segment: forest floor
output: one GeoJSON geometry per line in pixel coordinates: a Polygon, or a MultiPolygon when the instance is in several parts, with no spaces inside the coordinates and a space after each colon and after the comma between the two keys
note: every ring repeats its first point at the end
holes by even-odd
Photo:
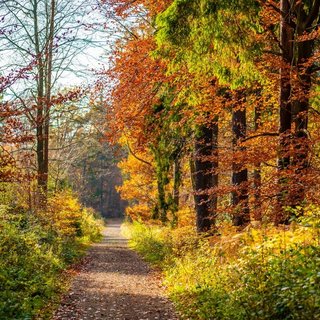
{"type": "Polygon", "coordinates": [[[83,266],[78,274],[73,281],[70,290],[63,298],[60,306],[54,315],[52,320],[85,320],[89,319],[102,320],[153,320],[157,319],[166,320],[175,320],[179,318],[175,313],[171,302],[166,298],[157,273],[151,270],[145,262],[134,252],[128,248],[127,240],[120,233],[121,220],[108,220],[107,227],[104,231],[104,237],[101,242],[93,245],[89,250],[83,266]]]}

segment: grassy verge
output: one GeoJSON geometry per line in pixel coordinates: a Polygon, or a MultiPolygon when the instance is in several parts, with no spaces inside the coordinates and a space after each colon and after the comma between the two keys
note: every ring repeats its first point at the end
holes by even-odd
{"type": "Polygon", "coordinates": [[[318,228],[296,225],[287,230],[268,227],[261,229],[252,229],[240,234],[236,233],[231,227],[223,228],[221,236],[217,237],[205,238],[197,236],[191,228],[180,228],[174,230],[164,227],[144,225],[136,222],[125,226],[126,233],[131,236],[130,245],[148,261],[162,268],[170,297],[175,303],[182,315],[182,319],[237,319],[241,320],[252,319],[320,319],[320,256],[318,228]]]}
{"type": "MultiPolygon", "coordinates": [[[[84,243],[86,244],[79,245],[72,263],[66,264],[64,268],[57,275],[55,286],[51,296],[47,298],[49,299],[43,301],[43,305],[33,317],[33,319],[38,320],[47,320],[51,319],[54,313],[57,309],[61,303],[61,299],[65,293],[69,290],[73,279],[81,269],[81,266],[86,262],[85,257],[87,249],[89,248],[91,243],[84,243]]],[[[99,241],[99,239],[96,240],[99,241]]]]}

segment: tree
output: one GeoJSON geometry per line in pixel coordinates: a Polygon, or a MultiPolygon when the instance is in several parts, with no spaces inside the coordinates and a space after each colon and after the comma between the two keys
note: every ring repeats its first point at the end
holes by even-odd
{"type": "MultiPolygon", "coordinates": [[[[242,227],[247,225],[251,219],[262,221],[267,219],[287,224],[289,216],[285,214],[286,206],[296,209],[307,200],[315,201],[315,190],[317,161],[314,156],[318,147],[319,135],[316,130],[318,66],[317,59],[317,20],[319,16],[319,1],[303,2],[281,2],[241,0],[231,2],[206,0],[190,1],[164,1],[158,4],[161,10],[151,1],[138,1],[132,2],[119,0],[117,9],[124,17],[130,12],[143,12],[147,19],[129,32],[131,38],[119,46],[119,58],[113,71],[116,88],[113,95],[113,105],[118,116],[115,133],[124,132],[126,136],[133,135],[134,150],[148,153],[151,146],[154,158],[150,165],[155,166],[158,182],[158,204],[164,218],[168,210],[169,190],[173,162],[169,162],[165,151],[176,138],[170,135],[172,128],[188,128],[189,135],[193,140],[193,155],[191,163],[197,224],[199,233],[214,227],[223,219],[218,213],[227,213],[235,226],[242,227]],[[165,94],[166,88],[170,88],[170,93],[173,97],[168,110],[173,113],[179,108],[180,121],[168,123],[173,127],[166,128],[168,119],[162,109],[154,113],[154,107],[161,105],[161,99],[165,94]],[[161,139],[156,135],[157,130],[162,133],[161,139]],[[154,119],[154,126],[150,126],[150,119],[154,119]],[[311,170],[312,164],[316,170],[311,170]]],[[[182,163],[189,157],[190,153],[186,152],[183,156],[182,163]]]]}
{"type": "MultiPolygon", "coordinates": [[[[248,171],[246,167],[245,168],[245,163],[240,163],[236,156],[232,163],[232,185],[236,188],[232,193],[232,197],[231,201],[235,211],[233,215],[233,224],[236,226],[243,226],[249,223],[250,219],[249,210],[248,179],[248,171]]],[[[232,141],[233,145],[233,153],[239,153],[239,151],[244,151],[244,147],[241,147],[242,141],[246,136],[247,124],[246,109],[242,100],[244,99],[243,92],[239,91],[235,93],[235,101],[237,101],[232,111],[232,127],[233,137],[232,141]]]]}
{"type": "Polygon", "coordinates": [[[24,114],[30,123],[30,127],[36,131],[37,176],[40,206],[45,205],[48,186],[50,131],[50,118],[56,104],[63,102],[68,98],[76,98],[79,91],[72,88],[70,92],[63,95],[58,94],[59,79],[63,76],[67,76],[73,66],[73,60],[88,44],[92,32],[86,31],[87,15],[91,10],[91,4],[82,1],[30,0],[19,1],[12,0],[1,3],[0,11],[4,17],[1,22],[1,33],[0,40],[2,51],[10,53],[2,62],[2,70],[7,70],[16,65],[33,65],[34,67],[26,73],[26,77],[15,85],[10,87],[10,94],[14,96],[24,114]]]}
{"type": "MultiPolygon", "coordinates": [[[[228,86],[229,90],[248,86],[254,81],[258,81],[259,76],[247,54],[252,47],[252,38],[241,29],[249,26],[254,27],[256,20],[247,17],[259,10],[253,2],[245,1],[229,4],[218,2],[213,5],[210,1],[198,1],[194,2],[180,1],[173,1],[166,11],[159,15],[157,20],[159,28],[157,36],[159,46],[164,58],[171,59],[172,70],[176,70],[175,64],[181,65],[186,64],[189,72],[202,79],[202,86],[205,79],[208,83],[216,82],[216,86],[221,90],[224,86],[228,86]],[[234,26],[239,25],[240,20],[240,30],[247,42],[239,40],[231,30],[234,26]],[[167,52],[175,52],[175,60],[171,55],[167,52]],[[236,57],[233,56],[236,50],[236,57]],[[238,71],[241,65],[241,72],[238,71]]],[[[218,125],[212,128],[209,121],[202,130],[205,134],[204,141],[206,152],[196,141],[196,147],[203,151],[202,155],[199,151],[200,158],[207,159],[196,163],[195,173],[200,176],[195,177],[195,187],[201,196],[195,196],[197,212],[199,231],[204,231],[213,225],[217,212],[217,197],[218,187],[218,179],[216,173],[218,169],[217,157],[209,159],[210,147],[218,151],[218,125]]],[[[238,210],[242,211],[235,215],[234,224],[239,225],[245,224],[249,220],[248,205],[248,194],[247,190],[248,176],[247,170],[233,160],[233,169],[232,182],[234,186],[232,194],[232,203],[235,208],[240,202],[245,205],[238,210]]],[[[234,108],[233,116],[234,148],[238,148],[239,143],[245,136],[245,110],[241,107],[234,108]]],[[[212,107],[211,118],[216,118],[223,107],[220,102],[217,106],[212,107]]],[[[219,101],[219,89],[212,92],[219,101]]],[[[203,92],[202,99],[206,96],[206,90],[202,88],[203,92]]]]}
{"type": "MultiPolygon", "coordinates": [[[[294,205],[301,204],[305,197],[305,188],[301,179],[308,167],[308,150],[309,138],[307,133],[308,125],[308,116],[310,104],[310,95],[312,83],[311,78],[316,65],[312,58],[315,52],[316,36],[313,34],[319,20],[320,8],[320,1],[310,1],[295,2],[292,4],[286,0],[280,1],[280,46],[282,62],[282,66],[280,70],[281,79],[280,86],[280,126],[279,130],[280,136],[281,155],[279,159],[280,183],[280,189],[281,195],[279,199],[281,207],[288,204],[294,205]],[[281,176],[281,171],[288,168],[291,164],[295,169],[295,183],[300,186],[294,190],[287,197],[283,198],[285,193],[281,176]],[[294,125],[293,155],[292,160],[289,152],[291,129],[294,125]]],[[[280,222],[286,222],[287,218],[282,211],[282,215],[279,219],[280,222]]]]}
{"type": "Polygon", "coordinates": [[[212,192],[212,188],[216,188],[218,185],[218,174],[216,171],[218,167],[218,118],[216,118],[207,125],[203,125],[197,130],[195,140],[194,148],[195,152],[194,161],[194,172],[193,172],[195,200],[197,230],[200,232],[204,232],[208,231],[214,227],[215,223],[218,200],[216,195],[212,192]]]}
{"type": "Polygon", "coordinates": [[[26,72],[30,70],[31,66],[27,66],[27,67],[19,69],[14,72],[10,72],[8,75],[0,77],[0,93],[1,97],[0,106],[0,137],[1,135],[0,144],[0,182],[11,182],[23,174],[18,168],[17,162],[11,151],[17,149],[21,144],[33,141],[32,138],[28,133],[20,118],[21,112],[16,104],[12,101],[4,101],[3,96],[8,88],[20,79],[24,77],[26,72]]]}

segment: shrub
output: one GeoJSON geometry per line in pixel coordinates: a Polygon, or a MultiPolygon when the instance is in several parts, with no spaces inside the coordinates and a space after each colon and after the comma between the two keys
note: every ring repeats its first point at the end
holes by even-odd
{"type": "Polygon", "coordinates": [[[83,253],[85,248],[90,242],[99,240],[101,236],[102,221],[92,209],[82,208],[74,195],[70,192],[55,194],[48,202],[48,211],[44,212],[31,213],[25,212],[23,208],[10,208],[2,206],[0,210],[0,319],[30,319],[36,316],[46,304],[51,299],[59,292],[61,283],[59,279],[60,272],[83,253]]]}
{"type": "Polygon", "coordinates": [[[181,318],[192,319],[237,319],[241,320],[276,319],[320,319],[320,253],[318,233],[318,229],[295,224],[288,230],[269,227],[260,230],[252,229],[237,235],[229,228],[226,232],[221,230],[222,237],[209,238],[199,237],[189,228],[172,230],[166,227],[162,228],[154,228],[135,223],[131,227],[131,244],[151,262],[155,262],[163,268],[165,277],[165,283],[172,298],[181,314],[181,318]]]}
{"type": "Polygon", "coordinates": [[[167,242],[166,243],[165,235],[160,227],[156,226],[151,227],[141,223],[137,222],[133,222],[133,225],[127,224],[123,228],[123,233],[132,239],[130,240],[129,245],[141,254],[142,254],[147,261],[157,265],[162,263],[166,256],[168,256],[170,248],[167,242]]]}
{"type": "Polygon", "coordinates": [[[41,242],[43,232],[38,228],[26,228],[22,229],[16,224],[0,221],[0,319],[27,319],[33,315],[35,311],[40,309],[44,305],[44,301],[54,293],[56,285],[56,275],[63,267],[63,262],[58,256],[54,254],[51,246],[41,242]]]}

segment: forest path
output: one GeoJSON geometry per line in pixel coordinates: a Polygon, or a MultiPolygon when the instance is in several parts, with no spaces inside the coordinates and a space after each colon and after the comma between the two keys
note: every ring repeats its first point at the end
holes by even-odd
{"type": "Polygon", "coordinates": [[[80,272],[75,278],[68,293],[65,295],[59,308],[54,315],[53,320],[85,320],[89,319],[102,320],[153,320],[157,319],[166,320],[173,320],[178,319],[174,312],[171,304],[164,295],[163,289],[159,286],[159,282],[146,263],[134,252],[128,248],[127,241],[120,233],[121,220],[112,220],[107,221],[107,227],[104,231],[104,239],[99,243],[95,244],[89,249],[85,265],[80,272]]]}

